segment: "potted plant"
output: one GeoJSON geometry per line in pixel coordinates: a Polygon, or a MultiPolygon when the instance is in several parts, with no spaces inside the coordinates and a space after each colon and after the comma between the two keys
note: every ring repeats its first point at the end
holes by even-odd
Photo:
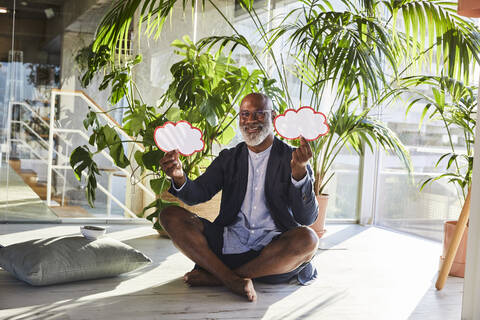
{"type": "MultiPolygon", "coordinates": [[[[368,18],[365,12],[358,10],[352,5],[346,2],[350,12],[327,11],[321,2],[306,2],[299,8],[291,11],[278,26],[269,32],[259,27],[260,38],[265,40],[265,49],[273,61],[285,61],[282,53],[280,59],[272,49],[278,41],[286,39],[289,49],[284,52],[294,63],[288,67],[299,83],[299,94],[295,97],[299,105],[309,105],[317,111],[327,110],[327,121],[330,126],[329,134],[311,143],[313,155],[312,161],[315,178],[314,190],[319,204],[318,219],[312,226],[319,236],[323,236],[328,196],[324,191],[334,175],[333,164],[345,146],[362,156],[366,145],[373,150],[373,145],[378,145],[387,150],[392,150],[404,163],[410,171],[411,166],[408,153],[396,135],[382,122],[369,114],[376,108],[381,86],[387,85],[383,70],[384,66],[378,63],[380,56],[388,57],[389,67],[396,71],[393,47],[388,44],[394,43],[382,22],[374,17],[368,18]],[[336,91],[335,98],[326,105],[327,97],[333,87],[336,91]]],[[[202,40],[207,44],[229,41],[247,48],[254,56],[254,51],[238,33],[237,38],[227,37],[216,37],[202,40]]],[[[286,91],[286,96],[291,106],[295,105],[286,80],[285,70],[280,68],[274,63],[280,82],[286,91]]],[[[262,24],[253,6],[243,1],[243,6],[257,26],[262,24]]]]}
{"type": "MultiPolygon", "coordinates": [[[[453,78],[432,76],[417,76],[403,79],[400,87],[396,93],[400,94],[406,92],[412,94],[412,100],[407,109],[407,113],[416,105],[421,104],[423,108],[421,124],[427,115],[429,120],[438,120],[442,122],[447,134],[450,152],[441,155],[435,165],[437,167],[443,164],[445,172],[434,177],[429,178],[422,183],[421,190],[428,184],[441,179],[445,179],[456,186],[459,198],[464,208],[462,212],[469,209],[469,196],[472,180],[473,165],[474,135],[476,123],[477,101],[477,87],[469,86],[453,78]],[[461,136],[456,143],[453,139],[454,133],[461,136]],[[415,90],[416,87],[428,88],[428,90],[415,90]]],[[[463,277],[465,270],[466,251],[468,227],[467,225],[450,270],[450,275],[463,277]]],[[[457,221],[444,221],[444,248],[441,260],[443,262],[455,232],[457,221]]]]}
{"type": "Polygon", "coordinates": [[[154,228],[162,228],[156,219],[161,210],[171,203],[170,199],[161,196],[171,184],[159,166],[159,161],[164,153],[156,147],[153,136],[155,128],[169,121],[186,120],[202,131],[205,148],[200,152],[188,157],[181,157],[185,173],[192,179],[200,175],[202,171],[210,162],[213,155],[215,145],[226,145],[235,136],[236,112],[234,107],[244,95],[254,91],[278,92],[277,99],[282,99],[280,92],[275,86],[273,81],[268,81],[260,70],[249,71],[244,67],[237,67],[234,60],[223,55],[221,48],[212,54],[209,50],[200,50],[186,35],[182,41],[177,40],[172,43],[176,53],[183,58],[171,67],[172,81],[161,98],[158,106],[148,106],[144,102],[132,76],[132,68],[141,61],[140,55],[132,60],[126,60],[122,66],[117,65],[106,46],[102,51],[102,56],[88,54],[87,69],[82,79],[83,86],[89,85],[93,77],[100,68],[108,70],[99,89],[104,90],[110,85],[111,89],[110,102],[114,105],[125,95],[128,103],[121,127],[115,128],[100,124],[94,112],[90,112],[84,122],[85,128],[92,127],[93,133],[89,141],[90,145],[79,146],[72,152],[70,162],[78,179],[81,179],[82,171],[87,170],[87,198],[92,207],[95,199],[96,177],[99,173],[93,155],[107,148],[116,165],[123,168],[130,166],[133,173],[139,170],[143,179],[148,178],[150,186],[158,196],[152,203],[145,207],[140,216],[150,209],[154,209],[146,218],[154,222],[154,228]],[[122,142],[141,144],[144,150],[136,150],[133,155],[134,161],[125,152],[122,142]],[[115,130],[122,130],[132,137],[132,141],[121,141],[115,130]]]}

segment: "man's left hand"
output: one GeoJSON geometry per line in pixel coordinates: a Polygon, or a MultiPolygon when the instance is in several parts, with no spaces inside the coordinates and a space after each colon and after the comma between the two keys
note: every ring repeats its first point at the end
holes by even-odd
{"type": "Polygon", "coordinates": [[[312,156],[312,151],[310,146],[304,137],[300,137],[300,147],[295,150],[292,154],[291,167],[293,180],[299,181],[304,178],[307,172],[306,167],[309,160],[312,156]]]}

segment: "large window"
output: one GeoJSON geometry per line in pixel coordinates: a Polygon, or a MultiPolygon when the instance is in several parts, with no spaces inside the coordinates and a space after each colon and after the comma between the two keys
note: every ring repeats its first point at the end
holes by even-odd
{"type": "MultiPolygon", "coordinates": [[[[102,175],[98,181],[110,195],[98,190],[96,208],[88,206],[85,195],[85,177],[80,183],[69,167],[69,157],[75,146],[87,144],[90,132],[84,130],[82,122],[89,110],[89,106],[84,99],[74,97],[74,91],[82,89],[79,83],[80,70],[74,56],[91,43],[98,22],[109,7],[109,3],[92,6],[79,6],[77,1],[53,0],[10,1],[2,0],[0,6],[6,13],[0,13],[0,127],[1,131],[0,204],[0,221],[34,221],[43,220],[52,221],[61,218],[83,218],[124,217],[124,209],[116,204],[115,199],[122,203],[126,202],[126,177],[113,169],[110,161],[105,158],[100,160],[102,175]],[[68,95],[58,94],[52,99],[52,88],[69,91],[68,95]],[[52,118],[51,105],[54,101],[52,118]],[[52,127],[51,118],[55,119],[52,127]]],[[[109,109],[105,94],[95,89],[87,92],[101,108],[109,109]]],[[[112,118],[121,119],[121,114],[111,113],[112,118]]]]}
{"type": "MultiPolygon", "coordinates": [[[[10,1],[0,0],[0,7],[7,8],[7,13],[0,15],[0,152],[2,156],[0,171],[0,220],[55,220],[62,217],[121,218],[129,216],[121,203],[137,214],[153,199],[152,195],[127,181],[128,173],[116,171],[107,158],[100,160],[102,172],[98,182],[109,194],[98,190],[95,209],[90,208],[85,197],[85,182],[79,183],[69,168],[68,157],[74,147],[88,143],[84,138],[73,138],[73,132],[56,132],[50,142],[49,120],[52,87],[72,91],[81,90],[104,110],[125,105],[125,100],[114,106],[108,105],[108,90],[98,91],[101,76],[97,77],[88,89],[82,88],[79,81],[81,64],[74,58],[91,43],[98,23],[109,8],[110,3],[88,7],[75,1],[53,0],[10,1]],[[51,163],[55,170],[49,169],[48,145],[54,143],[51,163]],[[50,208],[45,202],[47,189],[51,191],[50,208]],[[51,187],[47,188],[49,170],[52,172],[51,187]]],[[[358,221],[360,214],[372,217],[369,221],[381,226],[412,233],[438,240],[442,235],[441,227],[443,220],[457,217],[460,210],[458,191],[444,180],[434,182],[420,191],[420,183],[442,171],[434,166],[440,155],[448,151],[447,136],[440,122],[428,122],[419,130],[418,125],[422,110],[413,110],[405,118],[405,105],[400,102],[383,110],[379,117],[395,131],[411,153],[415,173],[409,175],[397,158],[390,154],[369,154],[364,162],[351,150],[343,149],[334,165],[335,174],[326,190],[330,195],[326,218],[331,221],[358,221]],[[364,206],[360,209],[359,200],[365,201],[366,194],[372,206],[364,206]]],[[[171,80],[170,66],[182,58],[174,53],[171,42],[186,36],[195,41],[207,36],[235,34],[231,28],[208,1],[205,7],[184,14],[180,0],[171,16],[172,22],[166,22],[159,38],[155,40],[144,35],[139,42],[136,22],[132,31],[131,50],[143,56],[143,62],[136,67],[133,75],[147,105],[157,105],[171,80]]],[[[276,71],[274,62],[262,52],[263,44],[256,31],[256,27],[235,0],[214,2],[238,31],[249,39],[262,62],[274,77],[276,71]]],[[[82,121],[91,106],[84,98],[59,94],[53,103],[58,128],[82,130],[82,121]]],[[[284,16],[301,5],[301,1],[260,0],[254,2],[257,13],[267,29],[274,27],[284,16]]],[[[298,79],[287,73],[295,61],[287,53],[285,45],[278,43],[274,50],[284,64],[293,98],[292,108],[308,105],[308,99],[300,99],[298,79]]],[[[257,67],[246,49],[238,47],[231,57],[240,65],[245,66],[250,70],[257,67]]],[[[335,93],[326,93],[321,110],[328,114],[335,93]]],[[[122,121],[122,112],[118,109],[110,114],[114,121],[122,121]]],[[[463,144],[459,134],[452,138],[459,148],[463,144]]],[[[230,146],[242,140],[238,134],[230,146]]],[[[332,6],[339,6],[341,2],[332,1],[332,6]]]]}
{"type": "MultiPolygon", "coordinates": [[[[398,135],[409,150],[414,168],[413,174],[409,175],[396,158],[391,155],[381,154],[377,191],[376,224],[423,236],[437,240],[441,240],[443,229],[443,221],[447,219],[456,219],[461,211],[458,190],[447,179],[439,180],[425,186],[421,192],[420,188],[428,178],[437,176],[444,171],[444,166],[434,167],[441,155],[449,152],[447,132],[440,121],[427,121],[419,130],[419,124],[423,108],[419,106],[411,111],[406,118],[405,114],[406,104],[399,103],[384,111],[383,118],[398,135]]],[[[453,136],[457,146],[461,148],[463,142],[459,134],[453,136]]]]}

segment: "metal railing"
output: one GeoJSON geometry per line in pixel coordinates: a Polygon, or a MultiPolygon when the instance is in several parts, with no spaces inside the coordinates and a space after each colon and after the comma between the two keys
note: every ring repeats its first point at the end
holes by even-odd
{"type": "MultiPolygon", "coordinates": [[[[73,129],[68,129],[56,128],[55,123],[55,106],[56,96],[66,96],[79,97],[101,117],[110,125],[115,129],[117,133],[125,138],[133,140],[134,139],[120,129],[120,125],[112,118],[91,98],[82,91],[73,91],[56,89],[52,89],[50,106],[49,143],[47,179],[47,205],[50,205],[51,197],[52,171],[55,168],[59,168],[53,162],[54,137],[55,133],[67,132],[70,133],[76,133],[84,138],[89,139],[88,135],[79,130],[73,129]]],[[[111,174],[108,174],[108,189],[97,183],[97,188],[107,195],[107,215],[108,217],[111,209],[111,199],[132,217],[138,217],[131,210],[115,197],[111,193],[111,174]]],[[[145,192],[153,197],[156,195],[141,183],[138,179],[131,175],[133,182],[145,192]]],[[[114,164],[113,160],[108,153],[102,150],[102,154],[114,164]]],[[[133,145],[139,150],[144,151],[143,147],[137,143],[133,145]]],[[[131,174],[128,171],[122,168],[117,168],[128,176],[131,174]]],[[[61,167],[65,169],[65,165],[61,167]]],[[[73,170],[70,166],[68,168],[73,170]]]]}
{"type": "MultiPolygon", "coordinates": [[[[8,115],[7,132],[9,132],[7,139],[7,144],[10,148],[12,142],[20,143],[30,149],[37,158],[47,163],[47,187],[46,202],[49,207],[52,203],[52,191],[53,171],[63,179],[63,184],[62,205],[64,197],[66,181],[66,170],[73,170],[71,166],[62,165],[53,163],[55,154],[57,158],[62,160],[61,163],[67,162],[69,157],[60,153],[55,149],[54,136],[59,137],[66,144],[67,148],[73,147],[71,142],[61,136],[61,133],[70,133],[75,134],[88,141],[90,137],[84,131],[77,129],[69,129],[57,127],[55,116],[55,102],[57,96],[65,96],[78,97],[87,103],[90,108],[94,111],[104,120],[121,136],[129,140],[135,140],[122,130],[117,122],[112,118],[91,98],[82,91],[72,91],[56,89],[52,89],[51,94],[49,117],[49,124],[28,104],[24,102],[12,102],[9,104],[8,115]],[[17,120],[12,120],[12,112],[13,105],[19,105],[31,112],[33,117],[38,118],[43,125],[48,129],[49,134],[47,142],[32,128],[28,124],[23,121],[17,120]],[[11,128],[14,123],[19,124],[25,128],[37,138],[40,145],[48,151],[48,156],[46,159],[42,157],[27,143],[21,139],[11,139],[11,128]],[[58,171],[64,169],[64,175],[58,171]]],[[[131,217],[137,218],[137,215],[133,212],[121,201],[113,195],[111,191],[112,181],[112,172],[108,172],[108,180],[106,188],[97,182],[97,188],[107,196],[107,217],[110,217],[111,211],[111,200],[119,206],[131,217]]],[[[100,153],[115,166],[115,171],[120,171],[136,185],[151,197],[155,197],[155,194],[138,179],[125,169],[116,167],[112,158],[108,153],[103,150],[100,153]]],[[[144,150],[143,146],[134,142],[134,148],[143,152],[144,150]]],[[[85,171],[82,175],[86,176],[85,171]]]]}

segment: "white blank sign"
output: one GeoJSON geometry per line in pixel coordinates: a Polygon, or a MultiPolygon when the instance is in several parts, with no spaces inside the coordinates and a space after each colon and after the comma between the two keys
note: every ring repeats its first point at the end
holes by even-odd
{"type": "Polygon", "coordinates": [[[301,135],[307,140],[311,141],[325,135],[329,132],[329,127],[326,120],[326,116],[320,112],[316,112],[312,107],[302,107],[297,110],[293,109],[288,109],[282,114],[277,116],[274,120],[274,127],[278,134],[284,138],[291,140],[298,139],[301,135]]]}
{"type": "Polygon", "coordinates": [[[194,127],[187,121],[182,120],[175,123],[168,121],[162,126],[157,127],[154,132],[154,139],[158,148],[166,152],[174,150],[178,150],[181,155],[189,156],[196,152],[202,151],[205,145],[202,132],[198,128],[194,127]]]}

